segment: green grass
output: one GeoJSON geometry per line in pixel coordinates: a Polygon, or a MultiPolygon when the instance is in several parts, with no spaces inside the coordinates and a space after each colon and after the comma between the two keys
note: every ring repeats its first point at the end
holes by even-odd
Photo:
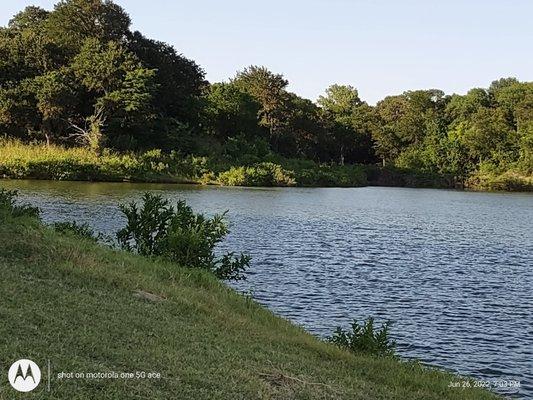
{"type": "Polygon", "coordinates": [[[164,155],[158,149],[139,154],[133,153],[118,153],[106,150],[101,155],[97,155],[88,149],[78,147],[68,148],[53,145],[49,146],[38,144],[24,144],[18,141],[8,140],[0,140],[0,177],[16,179],[76,180],[89,181],[127,181],[173,183],[197,183],[205,171],[205,160],[201,157],[185,157],[178,154],[164,155]]]}
{"type": "Polygon", "coordinates": [[[89,241],[58,233],[27,217],[6,217],[0,212],[0,339],[0,399],[32,398],[77,399],[258,399],[494,399],[491,393],[475,389],[448,388],[449,382],[458,378],[442,372],[424,368],[416,364],[352,354],[321,341],[234,291],[202,271],[177,268],[171,264],[105,248],[89,241]],[[19,358],[31,358],[43,369],[43,383],[33,392],[19,396],[7,383],[7,367],[19,358]],[[62,371],[108,372],[153,371],[163,374],[160,380],[58,380],[55,375],[62,371]],[[46,392],[46,363],[49,358],[52,366],[51,393],[46,392]],[[156,295],[161,300],[147,300],[134,295],[139,290],[156,295]]]}
{"type": "Polygon", "coordinates": [[[334,186],[353,187],[364,186],[367,182],[363,166],[339,166],[316,163],[312,161],[294,160],[271,156],[272,160],[257,160],[249,162],[184,155],[174,152],[166,154],[158,150],[152,150],[141,153],[118,153],[106,149],[100,156],[84,148],[68,148],[54,145],[28,144],[12,140],[0,140],[0,177],[18,179],[72,180],[91,181],[119,181],[210,184],[232,186],[334,186]]]}

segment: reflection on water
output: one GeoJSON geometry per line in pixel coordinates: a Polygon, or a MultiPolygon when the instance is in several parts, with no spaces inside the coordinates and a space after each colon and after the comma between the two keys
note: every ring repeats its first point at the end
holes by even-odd
{"type": "Polygon", "coordinates": [[[251,189],[142,184],[15,181],[1,181],[0,186],[19,189],[24,198],[41,207],[46,221],[73,220],[87,222],[100,231],[111,235],[124,223],[118,212],[117,204],[140,198],[143,191],[150,190],[174,199],[184,198],[196,209],[210,214],[228,210],[233,232],[223,247],[238,251],[243,250],[253,255],[253,266],[246,281],[234,285],[240,290],[251,290],[258,301],[318,335],[329,335],[337,325],[346,326],[352,318],[363,319],[369,316],[393,322],[392,330],[402,355],[482,379],[520,380],[521,390],[499,389],[504,393],[524,398],[533,396],[533,196],[525,194],[471,193],[453,191],[388,188],[324,189],[251,189]]]}

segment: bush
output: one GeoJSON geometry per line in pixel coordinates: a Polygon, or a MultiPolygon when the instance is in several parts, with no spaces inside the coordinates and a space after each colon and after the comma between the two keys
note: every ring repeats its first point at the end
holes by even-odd
{"type": "Polygon", "coordinates": [[[31,217],[38,218],[40,212],[38,208],[27,205],[16,205],[16,198],[18,194],[17,190],[11,191],[0,188],[0,212],[1,210],[0,216],[7,214],[14,217],[27,216],[31,217]]]}
{"type": "Polygon", "coordinates": [[[355,319],[351,325],[352,331],[345,331],[339,327],[335,330],[332,336],[327,339],[330,342],[356,353],[359,352],[371,354],[377,356],[394,356],[396,343],[389,338],[389,329],[390,323],[384,323],[379,330],[374,328],[374,319],[370,317],[360,326],[355,319]]]}
{"type": "Polygon", "coordinates": [[[200,268],[211,271],[220,279],[235,280],[244,279],[243,271],[249,266],[250,257],[246,255],[235,256],[233,252],[217,257],[214,252],[215,248],[229,232],[223,214],[208,218],[200,214],[196,214],[185,202],[180,200],[175,207],[158,195],[145,193],[142,200],[143,204],[139,208],[134,201],[128,205],[121,205],[121,209],[127,219],[127,225],[117,233],[117,240],[123,249],[147,256],[160,256],[185,267],[200,268]]]}
{"type": "Polygon", "coordinates": [[[249,167],[239,166],[241,167],[231,167],[230,170],[220,173],[217,180],[223,185],[230,186],[292,186],[296,185],[296,181],[293,176],[293,173],[282,168],[280,165],[269,162],[262,162],[249,167]]]}
{"type": "Polygon", "coordinates": [[[488,172],[484,173],[478,172],[469,177],[466,183],[467,187],[479,190],[504,191],[525,191],[533,192],[533,177],[524,175],[515,171],[507,171],[501,174],[488,172]]]}
{"type": "Polygon", "coordinates": [[[88,224],[78,224],[73,221],[71,222],[57,222],[52,225],[54,229],[58,232],[63,233],[70,233],[76,236],[91,240],[91,241],[96,242],[101,238],[101,235],[96,235],[92,229],[90,228],[88,224]]]}
{"type": "Polygon", "coordinates": [[[230,170],[223,172],[218,175],[218,182],[223,185],[228,186],[246,186],[247,174],[246,168],[241,166],[242,167],[231,167],[230,170]]]}

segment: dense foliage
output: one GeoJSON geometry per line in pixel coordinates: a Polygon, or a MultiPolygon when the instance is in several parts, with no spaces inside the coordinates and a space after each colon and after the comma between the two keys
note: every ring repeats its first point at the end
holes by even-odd
{"type": "Polygon", "coordinates": [[[328,341],[356,353],[366,353],[378,356],[394,356],[396,343],[389,338],[389,324],[385,323],[379,329],[374,327],[374,319],[370,317],[360,325],[355,319],[351,326],[351,331],[347,331],[339,327],[337,328],[332,336],[328,338],[328,341]]]}
{"type": "Polygon", "coordinates": [[[7,26],[0,29],[0,131],[8,137],[28,142],[41,142],[69,147],[82,146],[98,156],[106,150],[139,152],[158,148],[164,154],[205,156],[228,165],[221,180],[227,182],[290,185],[299,178],[268,164],[277,158],[309,160],[328,165],[375,164],[442,177],[453,185],[485,186],[512,189],[533,186],[533,83],[507,78],[494,81],[488,89],[476,88],[463,95],[447,95],[436,89],[410,91],[386,98],[372,106],[363,101],[354,87],[334,84],[315,103],[288,91],[288,81],[280,74],[258,66],[247,67],[228,82],[208,84],[199,65],[178,53],[172,46],[131,31],[129,16],[121,7],[108,0],[63,0],[52,11],[30,6],[13,17],[7,26]]]}
{"type": "Polygon", "coordinates": [[[171,46],[145,38],[138,32],[130,32],[130,19],[123,9],[110,1],[92,0],[68,0],[59,2],[51,13],[37,7],[28,7],[13,18],[6,27],[0,29],[0,124],[8,135],[28,140],[32,139],[45,140],[49,143],[82,144],[98,151],[105,146],[120,148],[177,146],[180,139],[195,128],[199,120],[197,109],[204,84],[204,72],[192,61],[178,54],[171,46]]]}
{"type": "Polygon", "coordinates": [[[229,232],[223,214],[208,218],[201,214],[197,214],[183,201],[178,201],[175,207],[160,196],[147,193],[143,196],[141,207],[134,202],[127,205],[121,205],[121,210],[127,220],[127,225],[117,233],[117,239],[123,249],[148,256],[161,256],[185,267],[206,269],[212,272],[220,279],[231,279],[235,280],[244,279],[243,271],[249,266],[250,257],[243,254],[237,256],[233,253],[226,253],[219,256],[215,255],[215,248],[225,237],[229,232]]]}
{"type": "Polygon", "coordinates": [[[294,160],[271,156],[267,157],[270,161],[266,162],[248,160],[247,166],[234,166],[229,163],[212,158],[186,155],[176,152],[165,153],[160,150],[151,150],[137,153],[127,152],[119,153],[106,149],[100,154],[96,154],[88,149],[78,147],[66,148],[54,145],[47,146],[0,140],[0,177],[16,179],[84,180],[93,181],[124,181],[215,184],[231,186],[343,186],[350,187],[367,185],[368,181],[364,171],[366,167],[351,165],[342,166],[317,163],[309,160],[294,160]]]}

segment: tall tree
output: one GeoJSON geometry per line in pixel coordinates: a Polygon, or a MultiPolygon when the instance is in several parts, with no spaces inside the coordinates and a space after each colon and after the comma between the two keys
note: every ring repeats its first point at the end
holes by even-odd
{"type": "Polygon", "coordinates": [[[165,43],[144,37],[141,33],[136,31],[129,36],[127,45],[129,50],[134,53],[145,67],[157,71],[154,81],[158,87],[153,98],[153,106],[162,116],[175,118],[185,124],[192,126],[198,125],[201,111],[201,104],[199,100],[207,85],[204,71],[193,61],[178,53],[174,47],[165,43]]]}
{"type": "Polygon", "coordinates": [[[55,5],[54,11],[50,13],[46,21],[45,28],[50,38],[64,49],[68,54],[73,55],[79,51],[86,39],[91,38],[97,39],[103,42],[112,41],[119,43],[124,43],[129,33],[130,19],[129,15],[118,5],[109,0],[63,0],[55,5]]]}
{"type": "Polygon", "coordinates": [[[237,74],[232,83],[251,95],[261,106],[259,113],[259,121],[260,125],[265,126],[269,131],[270,137],[275,149],[278,149],[278,142],[287,117],[287,106],[288,96],[286,90],[289,82],[280,74],[276,74],[270,71],[266,67],[250,66],[237,74]]]}
{"type": "Polygon", "coordinates": [[[325,121],[326,128],[330,133],[330,139],[334,144],[337,149],[337,158],[340,163],[344,165],[345,160],[352,162],[372,162],[374,159],[374,155],[372,135],[375,120],[374,116],[373,109],[360,99],[357,90],[351,86],[339,85],[333,85],[326,90],[325,96],[319,96],[318,103],[321,107],[325,121]]]}
{"type": "Polygon", "coordinates": [[[206,99],[206,125],[212,134],[225,141],[228,137],[241,135],[251,137],[260,136],[260,129],[257,116],[261,106],[251,95],[232,83],[217,83],[210,86],[207,92],[206,99]]]}

